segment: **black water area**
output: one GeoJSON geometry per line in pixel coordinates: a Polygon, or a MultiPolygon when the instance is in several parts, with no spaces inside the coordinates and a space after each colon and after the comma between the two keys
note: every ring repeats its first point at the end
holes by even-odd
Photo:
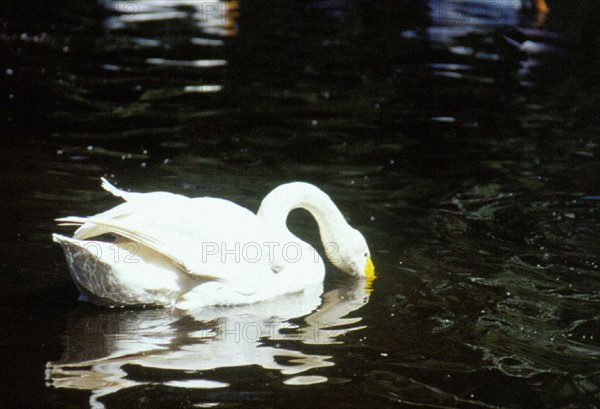
{"type": "MultiPolygon", "coordinates": [[[[3,407],[54,408],[414,408],[596,408],[600,406],[600,6],[596,1],[549,1],[550,13],[542,17],[524,1],[221,1],[171,0],[24,2],[10,0],[0,5],[0,173],[2,181],[0,259],[0,299],[3,407]],[[55,217],[96,214],[120,203],[99,187],[103,176],[124,188],[139,192],[168,191],[186,195],[222,197],[256,211],[263,197],[278,184],[296,180],[311,182],[327,192],[350,222],[366,236],[378,276],[369,292],[329,264],[323,289],[260,306],[210,309],[194,316],[163,308],[113,309],[80,302],[60,247],[51,240],[51,232],[71,233],[72,229],[56,226],[55,217]]],[[[315,221],[298,209],[287,218],[290,229],[322,252],[315,221]]]]}

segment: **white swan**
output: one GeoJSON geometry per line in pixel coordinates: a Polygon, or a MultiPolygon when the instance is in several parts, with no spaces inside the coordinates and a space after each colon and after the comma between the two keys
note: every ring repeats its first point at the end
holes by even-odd
{"type": "Polygon", "coordinates": [[[84,300],[114,306],[149,304],[171,306],[186,310],[211,305],[229,305],[255,303],[284,294],[297,292],[324,279],[325,269],[322,259],[312,247],[292,234],[286,227],[287,214],[293,209],[304,208],[316,218],[328,259],[339,269],[364,280],[368,287],[375,276],[368,247],[363,235],[348,224],[329,196],[313,185],[301,182],[288,183],[277,187],[264,198],[257,215],[233,202],[216,198],[191,198],[166,192],[134,193],[120,190],[102,178],[102,188],[126,201],[105,212],[89,217],[68,217],[57,219],[62,225],[80,225],[72,238],[53,233],[53,240],[63,247],[72,277],[84,300]],[[103,241],[110,236],[114,241],[103,241]]]}

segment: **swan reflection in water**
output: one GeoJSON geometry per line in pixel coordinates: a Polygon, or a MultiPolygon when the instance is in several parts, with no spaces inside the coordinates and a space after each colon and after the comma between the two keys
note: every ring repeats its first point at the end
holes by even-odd
{"type": "Polygon", "coordinates": [[[326,344],[341,343],[338,336],[364,328],[361,316],[347,317],[350,313],[359,309],[368,302],[370,290],[364,280],[354,280],[323,294],[323,283],[310,287],[301,292],[250,305],[230,307],[210,307],[195,311],[180,312],[160,309],[142,310],[107,310],[73,318],[68,322],[64,337],[64,353],[61,361],[47,362],[46,375],[48,386],[91,391],[90,407],[104,407],[97,399],[138,385],[159,384],[171,387],[198,388],[227,388],[231,383],[208,379],[200,372],[196,378],[192,373],[221,368],[257,365],[267,370],[279,371],[284,377],[283,382],[290,385],[326,382],[326,377],[312,374],[297,376],[302,373],[334,365],[331,356],[312,354],[302,351],[302,344],[326,344]],[[145,382],[132,379],[128,375],[125,365],[165,370],[162,381],[145,382]]]}

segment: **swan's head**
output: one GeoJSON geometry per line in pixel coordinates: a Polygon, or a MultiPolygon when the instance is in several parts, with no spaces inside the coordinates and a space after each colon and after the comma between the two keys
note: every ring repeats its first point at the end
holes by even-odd
{"type": "Polygon", "coordinates": [[[339,245],[335,246],[332,253],[329,258],[333,264],[341,270],[354,276],[366,278],[369,282],[375,278],[375,273],[368,246],[364,237],[357,229],[350,228],[347,234],[345,234],[339,245]],[[333,254],[336,250],[337,254],[333,254]]]}

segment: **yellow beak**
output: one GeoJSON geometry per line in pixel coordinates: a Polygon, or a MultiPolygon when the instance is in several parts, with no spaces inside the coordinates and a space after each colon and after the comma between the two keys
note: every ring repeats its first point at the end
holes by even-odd
{"type": "Polygon", "coordinates": [[[365,267],[366,288],[369,292],[372,290],[371,285],[372,287],[372,283],[376,277],[375,273],[375,269],[371,259],[370,256],[367,256],[365,267]]]}

